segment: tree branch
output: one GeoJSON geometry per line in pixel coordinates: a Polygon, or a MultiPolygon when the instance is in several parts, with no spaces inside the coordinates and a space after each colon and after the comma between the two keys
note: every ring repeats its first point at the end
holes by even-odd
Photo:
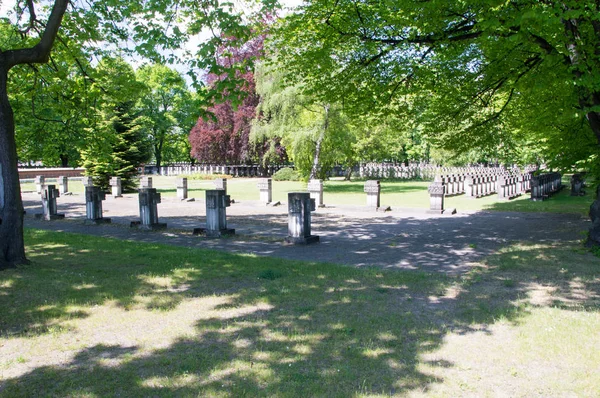
{"type": "Polygon", "coordinates": [[[49,55],[59,30],[64,15],[69,4],[69,0],[55,0],[55,2],[44,31],[40,40],[36,45],[30,48],[11,50],[6,51],[0,54],[0,64],[7,70],[18,64],[33,63],[44,63],[48,61],[49,55]]]}

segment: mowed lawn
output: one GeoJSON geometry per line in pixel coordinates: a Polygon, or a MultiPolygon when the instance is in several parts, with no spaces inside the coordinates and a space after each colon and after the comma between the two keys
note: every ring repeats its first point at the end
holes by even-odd
{"type": "Polygon", "coordinates": [[[59,397],[154,396],[247,397],[264,396],[293,397],[432,396],[596,396],[600,390],[600,260],[576,244],[513,243],[474,267],[469,274],[453,277],[431,273],[353,268],[336,265],[298,262],[54,232],[26,230],[26,243],[31,265],[0,272],[0,397],[55,396],[59,397]]]}
{"type": "MultiPolygon", "coordinates": [[[[566,187],[549,201],[539,202],[531,202],[529,193],[508,201],[498,201],[496,193],[483,198],[472,199],[462,195],[445,198],[446,209],[455,208],[459,211],[477,211],[481,210],[502,211],[547,212],[572,213],[586,215],[593,200],[592,190],[588,188],[588,195],[581,197],[571,197],[567,177],[562,180],[566,187]]],[[[415,181],[381,180],[381,205],[397,209],[416,208],[425,209],[429,208],[428,181],[415,181]]],[[[366,206],[366,196],[364,192],[364,180],[345,181],[340,178],[324,181],[324,203],[330,206],[343,205],[366,206]]],[[[259,201],[258,178],[229,178],[228,183],[228,192],[235,201],[259,201]]],[[[303,182],[273,181],[273,200],[287,203],[287,192],[306,191],[307,184],[303,182]]],[[[215,188],[213,180],[190,177],[188,181],[189,197],[204,199],[206,190],[215,188]]],[[[153,185],[163,196],[176,196],[176,176],[153,176],[153,185]]],[[[83,186],[79,180],[74,180],[69,183],[70,191],[83,193],[83,186]]],[[[22,191],[34,191],[36,186],[32,183],[22,183],[22,191]]]]}

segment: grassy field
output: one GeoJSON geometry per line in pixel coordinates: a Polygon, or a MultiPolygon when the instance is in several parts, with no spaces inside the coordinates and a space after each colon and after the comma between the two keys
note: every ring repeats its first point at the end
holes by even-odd
{"type": "Polygon", "coordinates": [[[510,245],[463,276],[453,277],[430,273],[351,268],[328,264],[304,263],[63,233],[26,230],[27,254],[32,264],[0,273],[0,397],[55,396],[59,397],[152,396],[252,397],[259,396],[297,397],[470,396],[596,396],[600,390],[600,260],[578,247],[556,244],[552,246],[519,242],[510,245]]]}
{"type": "MultiPolygon", "coordinates": [[[[476,211],[480,210],[503,211],[546,212],[572,213],[586,215],[593,200],[591,192],[582,197],[571,197],[568,186],[550,200],[542,202],[531,202],[528,193],[509,201],[498,201],[495,195],[477,199],[470,199],[463,195],[446,198],[445,203],[446,208],[455,208],[460,211],[476,211]]],[[[381,181],[381,206],[389,206],[393,208],[429,208],[429,196],[427,189],[429,182],[419,181],[385,181],[381,181]]],[[[365,181],[344,181],[340,179],[324,181],[324,201],[326,205],[366,205],[366,195],[363,191],[365,181]]],[[[257,179],[239,178],[230,178],[228,182],[228,192],[235,201],[250,201],[259,200],[259,192],[257,186],[257,179]]],[[[301,182],[273,181],[273,201],[287,202],[287,193],[295,191],[306,191],[306,183],[301,182]]],[[[165,196],[176,196],[176,177],[153,176],[153,186],[165,196]]],[[[211,180],[197,179],[188,179],[189,197],[196,198],[204,198],[204,191],[208,189],[214,189],[214,184],[211,180]]],[[[83,186],[80,181],[74,180],[69,184],[69,189],[74,192],[83,193],[83,186]]],[[[36,188],[33,183],[24,183],[21,189],[25,191],[32,191],[36,188]]],[[[567,177],[563,182],[568,185],[567,177]]]]}

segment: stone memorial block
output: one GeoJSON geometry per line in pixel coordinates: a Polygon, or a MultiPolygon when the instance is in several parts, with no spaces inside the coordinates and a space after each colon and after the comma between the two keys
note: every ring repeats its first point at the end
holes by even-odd
{"type": "Polygon", "coordinates": [[[444,212],[444,184],[438,175],[430,185],[429,184],[428,190],[430,197],[430,208],[429,213],[438,213],[440,214],[444,212]]]}
{"type": "Polygon", "coordinates": [[[320,179],[311,179],[306,187],[309,192],[312,199],[314,199],[317,207],[325,207],[323,200],[323,181],[320,179]]]}
{"type": "Polygon", "coordinates": [[[227,228],[226,209],[231,205],[230,198],[223,189],[206,190],[206,228],[197,228],[192,232],[195,234],[203,234],[209,237],[219,237],[235,234],[235,229],[227,228]]]}
{"type": "Polygon", "coordinates": [[[577,173],[573,174],[570,181],[571,185],[571,196],[581,196],[585,195],[585,191],[582,190],[584,183],[583,177],[581,173],[577,173]]]}
{"type": "Polygon", "coordinates": [[[110,223],[112,219],[103,217],[102,202],[106,198],[106,194],[98,187],[87,185],[85,187],[86,209],[86,217],[85,224],[97,224],[110,223]]]}
{"type": "Polygon", "coordinates": [[[466,196],[470,198],[475,198],[477,195],[475,182],[473,176],[469,175],[467,175],[464,180],[464,188],[466,196]]]}
{"type": "Polygon", "coordinates": [[[497,199],[502,200],[507,200],[511,197],[510,193],[509,180],[506,176],[498,176],[496,183],[497,199]]]}
{"type": "Polygon", "coordinates": [[[598,185],[596,191],[596,200],[591,204],[589,212],[589,216],[592,222],[592,225],[589,231],[588,237],[586,243],[586,247],[596,247],[600,246],[600,185],[598,185]]]}
{"type": "Polygon", "coordinates": [[[41,195],[44,188],[45,182],[45,177],[40,175],[36,176],[35,178],[36,192],[41,195]]]}
{"type": "Polygon", "coordinates": [[[68,187],[68,178],[65,176],[59,176],[57,179],[58,187],[59,185],[59,190],[60,194],[64,194],[63,195],[69,192],[68,187]]]}
{"type": "Polygon", "coordinates": [[[157,204],[161,202],[161,194],[157,192],[155,188],[142,188],[138,190],[139,194],[139,201],[140,221],[131,223],[131,227],[137,227],[143,229],[155,230],[160,229],[165,229],[168,225],[165,223],[159,223],[158,220],[157,204]]]}
{"type": "Polygon", "coordinates": [[[376,208],[380,207],[380,180],[367,180],[364,186],[364,190],[367,194],[367,206],[376,208]]]}
{"type": "Polygon", "coordinates": [[[109,182],[111,189],[112,196],[116,198],[117,197],[122,197],[122,191],[121,178],[119,177],[112,177],[109,182]]]}
{"type": "Polygon", "coordinates": [[[220,189],[225,191],[226,194],[227,190],[227,179],[225,178],[218,178],[214,180],[214,183],[215,189],[220,189]]]}
{"type": "Polygon", "coordinates": [[[188,182],[187,178],[183,177],[184,178],[178,178],[177,181],[177,198],[181,200],[184,200],[188,198],[188,182]]]}
{"type": "Polygon", "coordinates": [[[315,200],[310,198],[310,193],[306,192],[290,192],[288,195],[288,235],[285,240],[287,243],[298,244],[309,244],[319,242],[319,236],[313,235],[311,233],[311,212],[315,210],[315,200]]]}
{"type": "Polygon", "coordinates": [[[270,178],[261,178],[257,184],[257,186],[260,192],[260,202],[268,204],[272,202],[272,179],[270,178]]]}
{"type": "Polygon", "coordinates": [[[152,177],[147,176],[143,176],[140,180],[140,188],[152,188],[153,186],[152,177]]]}
{"type": "Polygon", "coordinates": [[[86,176],[82,177],[82,182],[84,187],[91,186],[93,186],[93,178],[90,176],[86,176]]]}
{"type": "Polygon", "coordinates": [[[41,198],[42,200],[42,207],[43,213],[35,216],[37,218],[43,219],[48,221],[58,219],[62,219],[65,217],[64,214],[57,214],[57,205],[56,200],[60,195],[58,189],[56,189],[55,185],[45,185],[42,190],[41,198]]]}

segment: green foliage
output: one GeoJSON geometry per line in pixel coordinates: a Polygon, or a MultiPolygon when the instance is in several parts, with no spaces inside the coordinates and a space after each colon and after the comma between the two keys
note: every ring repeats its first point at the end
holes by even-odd
{"type": "Polygon", "coordinates": [[[188,134],[196,121],[199,105],[197,95],[189,91],[183,78],[180,73],[164,65],[158,64],[141,66],[136,73],[137,80],[145,85],[137,105],[140,116],[140,125],[152,148],[154,160],[159,167],[163,162],[190,161],[188,134]]]}
{"type": "Polygon", "coordinates": [[[136,80],[134,71],[128,63],[121,59],[105,57],[98,66],[99,73],[94,87],[101,91],[101,106],[96,108],[95,123],[87,129],[90,139],[88,147],[82,154],[84,159],[83,166],[86,170],[86,175],[94,177],[94,183],[104,188],[108,187],[108,181],[111,176],[121,177],[123,191],[133,190],[136,184],[134,180],[138,173],[138,167],[150,159],[150,147],[140,125],[140,117],[136,112],[135,105],[144,86],[136,80]],[[103,87],[112,87],[112,90],[104,90],[103,87]]]}
{"type": "Polygon", "coordinates": [[[457,155],[476,150],[468,158],[496,159],[505,163],[549,162],[555,167],[597,167],[600,137],[600,58],[597,49],[600,44],[600,32],[597,21],[600,6],[594,3],[578,2],[519,2],[475,1],[451,2],[440,0],[426,2],[407,0],[392,2],[358,3],[350,0],[332,1],[306,1],[299,12],[286,18],[273,35],[272,46],[277,49],[279,62],[287,80],[302,87],[303,94],[315,96],[320,102],[344,103],[345,111],[360,115],[371,115],[374,110],[408,122],[408,132],[416,127],[429,146],[443,148],[450,159],[457,159],[457,155]]]}
{"type": "Polygon", "coordinates": [[[290,159],[294,161],[298,173],[304,178],[325,178],[327,172],[336,164],[342,162],[348,163],[353,159],[352,144],[354,140],[352,126],[339,105],[316,101],[315,97],[303,94],[300,86],[285,85],[282,73],[272,66],[262,64],[255,73],[257,92],[261,99],[257,109],[257,118],[252,127],[252,140],[256,142],[281,137],[290,159]]]}
{"type": "Polygon", "coordinates": [[[272,179],[276,181],[298,181],[300,180],[300,176],[298,172],[291,168],[286,167],[279,170],[275,173],[273,174],[272,179]]]}

